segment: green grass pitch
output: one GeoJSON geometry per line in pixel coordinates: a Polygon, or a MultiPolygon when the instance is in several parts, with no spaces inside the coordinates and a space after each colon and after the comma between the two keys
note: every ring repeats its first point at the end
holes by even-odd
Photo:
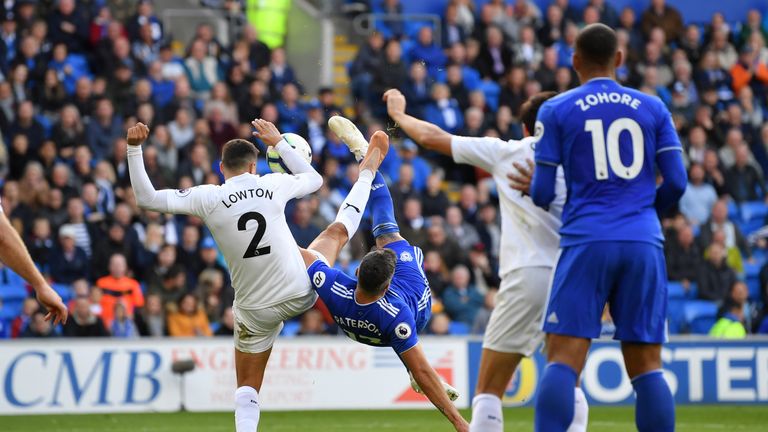
{"type": "MultiPolygon", "coordinates": [[[[122,432],[143,432],[198,431],[213,432],[233,430],[233,415],[228,413],[141,413],[134,414],[54,415],[26,416],[0,416],[0,430],[7,432],[46,431],[69,432],[94,432],[99,431],[122,432]]],[[[427,432],[451,431],[450,425],[435,411],[413,410],[409,411],[326,411],[304,412],[268,412],[262,414],[259,432],[299,431],[306,432],[394,431],[427,432]]],[[[692,432],[726,430],[730,432],[741,431],[768,431],[768,406],[734,406],[719,405],[715,406],[677,407],[677,432],[692,432]]],[[[632,407],[592,407],[590,411],[589,432],[635,431],[632,407]]],[[[505,409],[505,431],[532,431],[533,410],[529,408],[505,409]]]]}

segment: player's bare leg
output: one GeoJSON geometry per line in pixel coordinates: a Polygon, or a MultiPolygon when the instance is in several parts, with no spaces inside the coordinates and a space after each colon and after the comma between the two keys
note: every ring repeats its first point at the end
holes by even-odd
{"type": "MultiPolygon", "coordinates": [[[[373,222],[373,234],[376,240],[376,246],[381,249],[392,243],[405,240],[400,234],[398,225],[394,215],[394,206],[386,182],[381,174],[377,171],[371,186],[369,199],[373,222]]],[[[351,121],[341,116],[334,116],[328,121],[329,126],[349,148],[361,165],[362,170],[368,156],[364,159],[362,155],[368,155],[370,151],[369,146],[373,144],[373,136],[370,145],[365,139],[363,135],[351,121]]],[[[459,391],[441,379],[444,390],[451,401],[455,401],[460,396],[459,391]]],[[[411,386],[417,393],[422,393],[422,390],[409,371],[411,386]]],[[[387,153],[383,152],[382,160],[387,153]]]]}
{"type": "MultiPolygon", "coordinates": [[[[321,255],[327,262],[332,267],[341,250],[353,234],[357,231],[371,192],[371,185],[379,166],[388,152],[389,144],[389,138],[384,132],[378,131],[372,135],[370,143],[366,142],[364,158],[360,161],[360,173],[357,180],[341,205],[335,221],[325,230],[309,245],[308,249],[321,255]]],[[[316,257],[308,256],[306,252],[301,252],[305,257],[305,262],[311,263],[316,257]]]]}
{"type": "Polygon", "coordinates": [[[235,412],[236,428],[236,432],[256,432],[260,416],[260,408],[258,400],[258,395],[263,382],[264,374],[272,349],[271,348],[266,351],[259,353],[248,353],[242,352],[236,349],[235,354],[236,374],[238,387],[235,393],[235,400],[236,408],[235,412]]]}
{"type": "Polygon", "coordinates": [[[535,405],[535,431],[567,431],[574,418],[574,409],[575,393],[570,391],[562,391],[566,388],[575,388],[580,374],[584,366],[591,341],[588,339],[564,335],[552,334],[547,334],[546,342],[548,363],[541,380],[535,405]]]}
{"type": "Polygon", "coordinates": [[[523,356],[516,353],[506,353],[484,348],[482,351],[475,396],[472,401],[472,416],[470,426],[470,431],[483,431],[494,432],[503,430],[502,398],[513,375],[523,356]]]}
{"type": "Polygon", "coordinates": [[[660,430],[666,431],[674,429],[674,404],[672,394],[662,374],[661,344],[651,344],[622,342],[622,350],[626,369],[636,393],[636,427],[641,432],[660,430]]]}

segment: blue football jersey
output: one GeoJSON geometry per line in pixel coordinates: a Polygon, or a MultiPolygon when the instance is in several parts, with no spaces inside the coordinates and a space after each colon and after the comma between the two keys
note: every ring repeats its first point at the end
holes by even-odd
{"type": "Polygon", "coordinates": [[[422,269],[423,255],[419,248],[409,245],[405,240],[388,245],[398,256],[395,272],[385,296],[375,302],[367,304],[359,304],[355,299],[354,292],[357,286],[357,280],[336,269],[330,267],[320,260],[316,261],[307,269],[312,285],[329,310],[335,321],[348,337],[360,343],[378,347],[391,346],[399,355],[418,344],[417,332],[424,328],[430,317],[431,301],[431,292],[422,269]]]}
{"type": "Polygon", "coordinates": [[[608,78],[596,78],[577,88],[550,99],[539,110],[535,131],[539,140],[536,145],[535,156],[537,164],[562,165],[567,188],[567,200],[564,207],[560,246],[564,247],[595,241],[641,241],[661,245],[664,239],[654,204],[656,193],[655,159],[657,154],[667,151],[683,151],[669,112],[660,99],[623,86],[608,78]]]}

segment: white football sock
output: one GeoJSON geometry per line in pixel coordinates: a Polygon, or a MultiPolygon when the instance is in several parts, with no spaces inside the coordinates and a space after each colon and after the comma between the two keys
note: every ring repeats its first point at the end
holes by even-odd
{"type": "Polygon", "coordinates": [[[235,412],[236,432],[256,432],[260,416],[260,408],[258,402],[258,394],[256,390],[249,386],[238,387],[235,393],[235,401],[236,407],[235,412]]]}
{"type": "Polygon", "coordinates": [[[472,403],[472,416],[469,430],[472,432],[503,432],[503,423],[502,402],[500,398],[492,394],[485,393],[474,396],[472,403]]]}
{"type": "Polygon", "coordinates": [[[586,432],[588,421],[588,412],[589,410],[587,401],[584,392],[580,387],[575,387],[574,408],[574,416],[571,424],[567,430],[567,432],[586,432]]]}
{"type": "Polygon", "coordinates": [[[359,226],[370,195],[372,182],[374,178],[374,174],[371,170],[367,169],[360,172],[358,179],[341,205],[335,221],[341,223],[346,227],[349,238],[353,237],[359,226]]]}

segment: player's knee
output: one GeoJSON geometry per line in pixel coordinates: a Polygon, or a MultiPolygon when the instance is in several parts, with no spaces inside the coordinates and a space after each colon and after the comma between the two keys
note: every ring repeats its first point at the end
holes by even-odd
{"type": "Polygon", "coordinates": [[[335,222],[328,226],[328,227],[325,231],[326,234],[332,238],[346,243],[346,239],[348,239],[349,235],[346,228],[343,223],[339,222],[335,222]]]}

